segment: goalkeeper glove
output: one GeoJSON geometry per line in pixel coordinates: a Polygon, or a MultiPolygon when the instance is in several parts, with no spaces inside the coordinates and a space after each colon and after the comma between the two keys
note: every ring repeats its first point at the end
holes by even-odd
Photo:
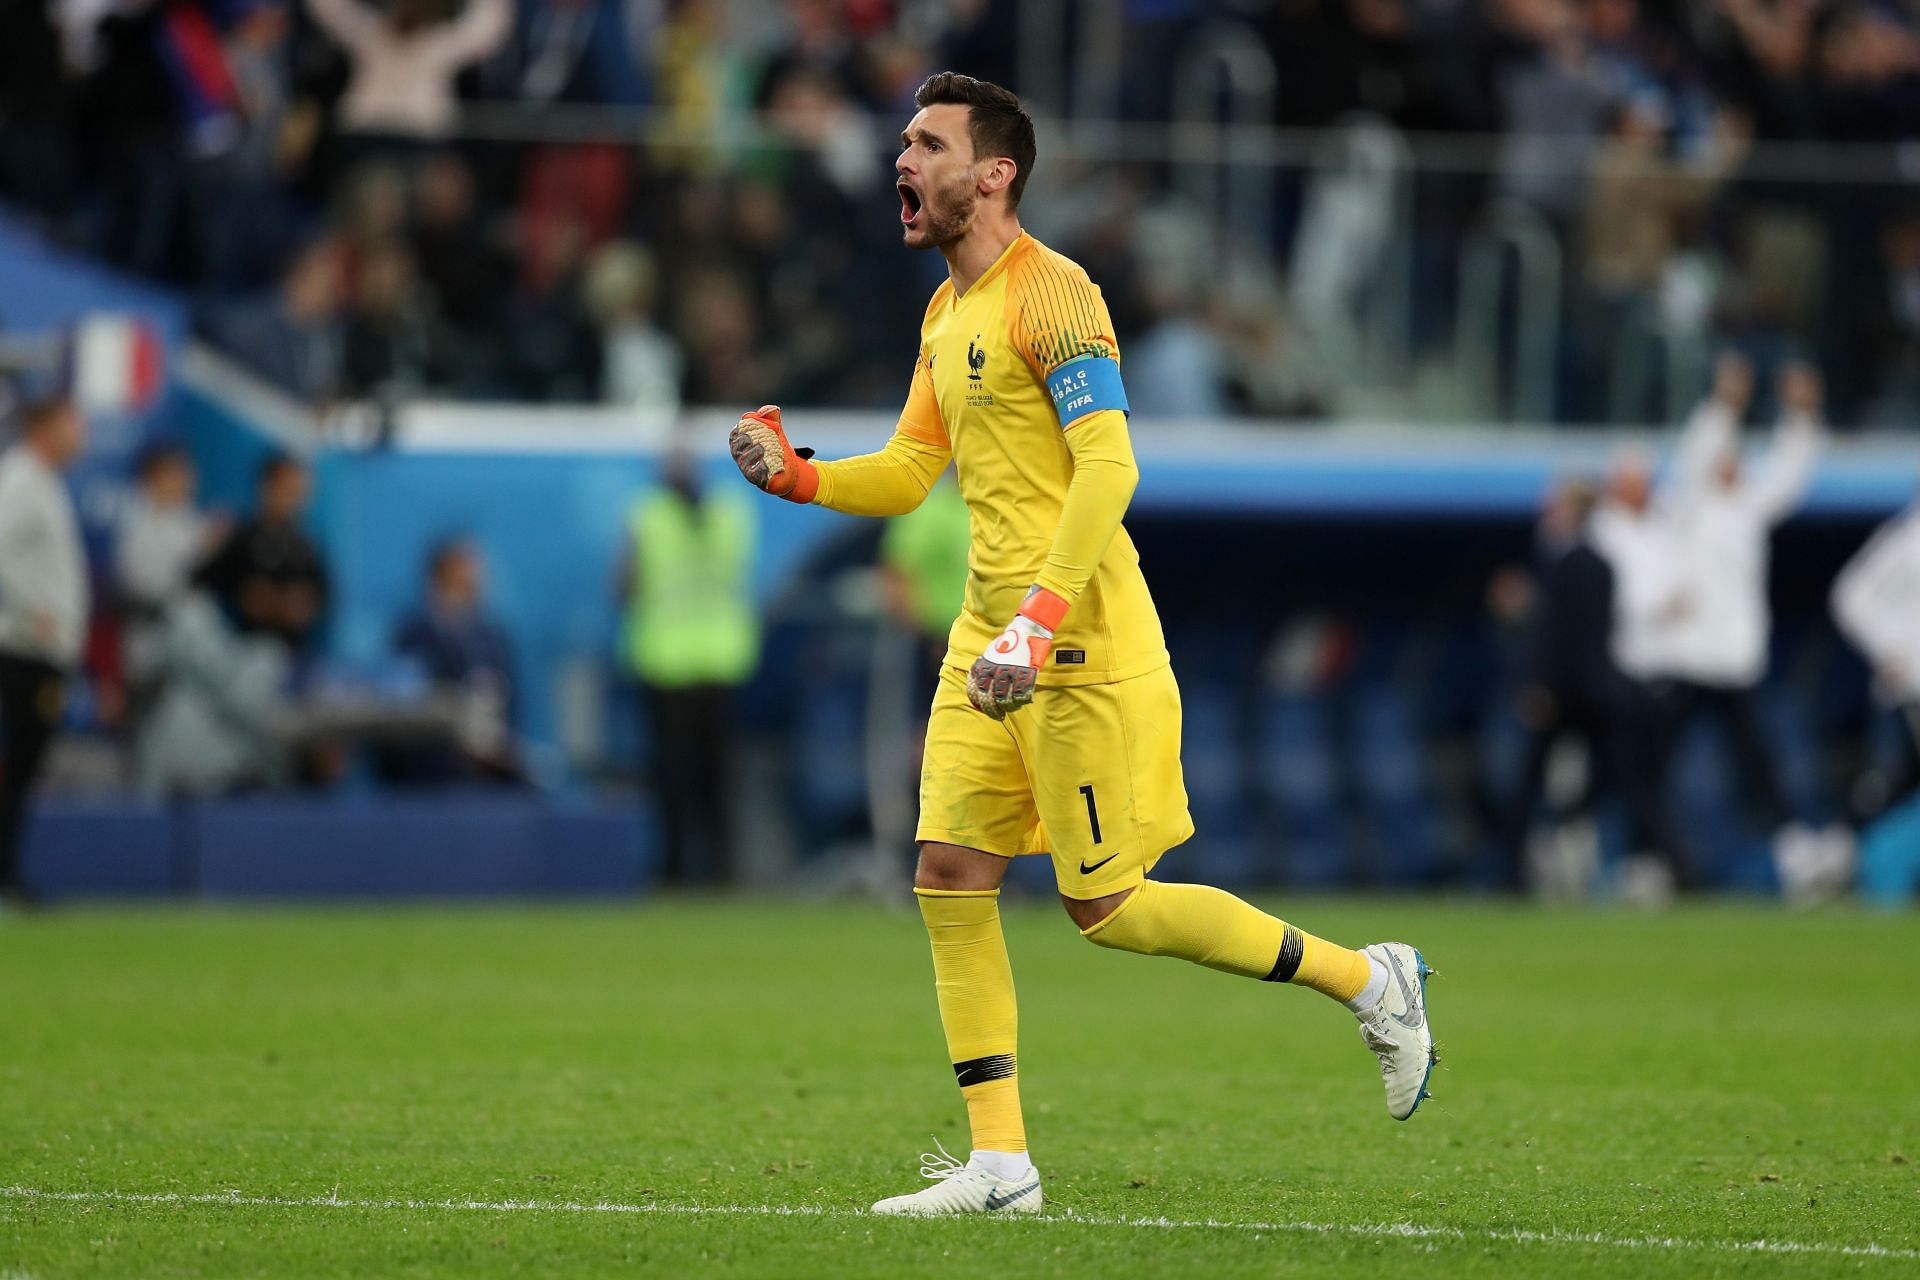
{"type": "Polygon", "coordinates": [[[967,696],[974,707],[997,721],[1033,701],[1038,673],[1050,655],[1054,633],[1064,620],[1069,607],[1064,599],[1036,584],[1032,587],[1014,619],[969,670],[967,696]]]}
{"type": "Polygon", "coordinates": [[[811,502],[818,489],[819,475],[811,461],[812,449],[795,450],[788,441],[781,423],[781,411],[777,406],[767,405],[757,411],[743,415],[730,434],[730,451],[743,476],[751,483],[770,494],[803,504],[811,502]]]}

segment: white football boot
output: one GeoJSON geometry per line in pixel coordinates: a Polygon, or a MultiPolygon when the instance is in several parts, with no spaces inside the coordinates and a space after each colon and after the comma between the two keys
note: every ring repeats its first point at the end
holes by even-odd
{"type": "Polygon", "coordinates": [[[936,1141],[937,1153],[923,1153],[921,1175],[934,1183],[916,1193],[876,1201],[871,1210],[874,1214],[914,1216],[942,1216],[981,1213],[1031,1214],[1041,1212],[1043,1201],[1039,1174],[1031,1165],[1021,1178],[1011,1181],[973,1163],[961,1164],[936,1141]]]}
{"type": "Polygon", "coordinates": [[[1426,1009],[1425,981],[1433,972],[1416,949],[1404,943],[1391,942],[1369,945],[1364,951],[1374,960],[1386,966],[1388,977],[1383,995],[1375,1008],[1359,1015],[1362,1040],[1379,1060],[1389,1114],[1396,1120],[1407,1120],[1428,1095],[1426,1086],[1437,1057],[1426,1009]]]}

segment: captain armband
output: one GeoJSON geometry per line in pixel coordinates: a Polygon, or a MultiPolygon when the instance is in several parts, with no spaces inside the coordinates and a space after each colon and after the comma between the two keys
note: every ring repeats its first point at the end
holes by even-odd
{"type": "Polygon", "coordinates": [[[1062,428],[1090,414],[1107,410],[1130,412],[1117,360],[1110,357],[1084,356],[1060,365],[1045,379],[1062,428]]]}

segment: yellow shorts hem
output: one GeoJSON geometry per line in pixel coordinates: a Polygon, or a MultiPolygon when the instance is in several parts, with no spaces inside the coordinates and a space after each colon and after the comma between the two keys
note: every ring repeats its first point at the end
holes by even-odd
{"type": "Polygon", "coordinates": [[[915,843],[942,843],[970,849],[1009,859],[1015,857],[1046,852],[1038,849],[1008,849],[982,839],[970,833],[921,827],[915,833],[915,843]]]}
{"type": "Polygon", "coordinates": [[[1092,884],[1075,884],[1070,891],[1060,875],[1056,865],[1056,888],[1061,896],[1077,901],[1092,901],[1135,889],[1144,879],[1146,869],[1135,865],[1117,878],[1092,884]]]}

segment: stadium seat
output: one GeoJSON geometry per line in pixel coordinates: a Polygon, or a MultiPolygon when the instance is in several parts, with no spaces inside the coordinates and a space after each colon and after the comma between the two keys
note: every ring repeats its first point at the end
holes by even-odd
{"type": "Polygon", "coordinates": [[[1190,809],[1197,835],[1164,863],[1158,878],[1199,881],[1219,885],[1242,885],[1260,880],[1263,863],[1271,880],[1272,851],[1257,850],[1249,838],[1247,771],[1243,702],[1235,688],[1217,679],[1188,679],[1182,686],[1183,735],[1182,762],[1190,809]]]}
{"type": "Polygon", "coordinates": [[[1348,768],[1372,841],[1371,877],[1379,882],[1399,884],[1432,883],[1437,877],[1440,863],[1437,829],[1423,748],[1410,710],[1400,690],[1388,683],[1377,683],[1357,691],[1351,703],[1347,727],[1348,768]]]}
{"type": "Polygon", "coordinates": [[[1333,887],[1348,881],[1339,790],[1330,739],[1327,704],[1315,694],[1271,693],[1264,696],[1256,708],[1257,768],[1264,811],[1271,816],[1267,826],[1278,835],[1278,856],[1274,869],[1286,883],[1315,888],[1333,887]]]}

